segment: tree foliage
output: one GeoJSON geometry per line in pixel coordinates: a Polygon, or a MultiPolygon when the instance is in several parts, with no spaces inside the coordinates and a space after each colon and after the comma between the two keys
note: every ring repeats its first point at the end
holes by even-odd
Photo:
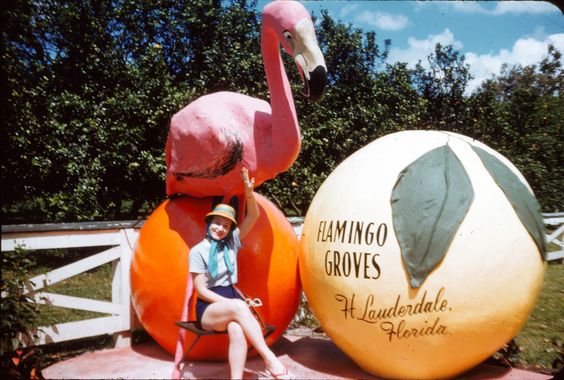
{"type": "Polygon", "coordinates": [[[415,68],[414,81],[419,93],[424,100],[424,116],[420,123],[423,128],[446,130],[457,132],[463,131],[466,120],[467,103],[464,94],[468,84],[472,78],[469,70],[469,66],[464,63],[465,59],[452,45],[442,46],[439,42],[435,47],[434,53],[428,57],[430,69],[426,71],[420,62],[415,68]]]}
{"type": "Polygon", "coordinates": [[[2,66],[6,80],[6,126],[2,141],[6,159],[2,164],[2,175],[5,180],[3,212],[16,222],[135,218],[143,208],[149,210],[164,197],[164,146],[170,118],[174,112],[204,93],[225,89],[238,89],[243,92],[261,91],[248,85],[257,83],[262,72],[258,44],[258,23],[253,4],[237,1],[222,7],[221,1],[50,1],[19,1],[4,13],[2,66]]]}
{"type": "MultiPolygon", "coordinates": [[[[171,115],[202,94],[223,90],[235,91],[264,99],[269,99],[260,52],[260,18],[254,1],[186,0],[100,0],[96,1],[50,0],[17,0],[2,13],[2,91],[4,123],[1,146],[4,154],[1,167],[4,184],[2,210],[5,222],[41,222],[132,218],[141,217],[164,198],[164,145],[171,115]]],[[[329,86],[323,102],[311,103],[294,96],[303,136],[302,152],[293,168],[258,189],[288,214],[304,215],[313,196],[327,175],[350,154],[380,136],[405,129],[443,129],[462,133],[485,142],[512,160],[528,179],[546,211],[559,209],[563,203],[559,183],[561,173],[563,110],[561,52],[551,46],[544,61],[529,67],[506,67],[502,74],[485,83],[481,88],[468,96],[469,67],[454,47],[437,45],[426,70],[422,64],[411,70],[405,63],[386,64],[391,41],[380,41],[377,35],[337,22],[325,11],[316,20],[318,38],[327,62],[329,86]]],[[[286,69],[298,95],[299,78],[291,60],[285,57],[286,69]]]]}
{"type": "Polygon", "coordinates": [[[35,261],[30,251],[26,251],[23,247],[19,246],[14,251],[4,252],[0,254],[3,269],[0,288],[2,293],[2,301],[0,305],[1,314],[0,319],[1,330],[0,337],[0,352],[2,371],[5,363],[4,356],[7,353],[11,353],[20,347],[21,343],[19,335],[24,334],[29,341],[33,341],[34,337],[29,332],[35,325],[38,313],[37,306],[33,301],[33,297],[25,291],[35,285],[26,279],[29,275],[28,271],[34,266],[35,261]]]}
{"type": "Polygon", "coordinates": [[[469,110],[472,127],[465,131],[467,135],[480,139],[510,159],[524,175],[538,198],[545,211],[559,211],[564,203],[561,180],[564,174],[564,170],[562,166],[564,121],[564,76],[561,53],[553,46],[549,46],[547,55],[538,65],[505,67],[499,76],[483,84],[469,99],[469,110]]]}

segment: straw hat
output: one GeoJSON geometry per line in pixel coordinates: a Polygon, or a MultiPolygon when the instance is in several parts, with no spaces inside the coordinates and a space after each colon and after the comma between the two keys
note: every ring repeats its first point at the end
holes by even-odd
{"type": "Polygon", "coordinates": [[[216,205],[212,211],[206,215],[205,219],[208,223],[208,219],[213,216],[221,216],[233,222],[235,226],[237,225],[236,216],[236,214],[234,208],[229,205],[219,203],[221,204],[216,205]]]}

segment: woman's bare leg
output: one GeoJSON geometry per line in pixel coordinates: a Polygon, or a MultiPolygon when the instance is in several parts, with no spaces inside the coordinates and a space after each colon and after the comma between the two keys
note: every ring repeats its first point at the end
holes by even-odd
{"type": "Polygon", "coordinates": [[[225,300],[227,301],[214,302],[207,307],[202,317],[201,323],[203,328],[207,330],[225,331],[229,323],[233,321],[238,323],[246,337],[262,358],[264,359],[267,369],[274,373],[282,373],[284,366],[269,348],[266,343],[259,323],[254,317],[245,302],[237,299],[225,300]]]}
{"type": "Polygon", "coordinates": [[[236,322],[233,321],[228,323],[227,330],[229,337],[229,347],[228,358],[230,367],[231,379],[242,379],[247,356],[247,349],[248,351],[247,341],[241,326],[236,322]]]}

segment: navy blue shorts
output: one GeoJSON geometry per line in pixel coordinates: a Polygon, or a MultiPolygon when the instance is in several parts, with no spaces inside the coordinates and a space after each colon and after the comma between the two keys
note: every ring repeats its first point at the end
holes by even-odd
{"type": "MultiPolygon", "coordinates": [[[[241,296],[235,289],[233,286],[229,285],[230,286],[219,286],[208,288],[212,291],[226,298],[235,299],[239,299],[244,300],[241,296]]],[[[202,316],[207,307],[211,304],[210,303],[199,298],[198,297],[196,304],[196,316],[198,321],[201,321],[202,316]]]]}

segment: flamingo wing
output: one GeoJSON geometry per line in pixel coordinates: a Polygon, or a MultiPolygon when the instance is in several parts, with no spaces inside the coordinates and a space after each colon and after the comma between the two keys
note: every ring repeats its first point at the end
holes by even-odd
{"type": "Polygon", "coordinates": [[[271,176],[259,169],[257,150],[263,149],[256,144],[264,145],[272,143],[269,137],[270,125],[270,106],[267,102],[241,94],[226,92],[219,92],[200,97],[172,117],[166,147],[167,181],[167,194],[189,194],[193,196],[208,196],[240,193],[244,190],[240,178],[240,167],[248,167],[250,175],[255,177],[256,186],[277,174],[271,176]]]}

